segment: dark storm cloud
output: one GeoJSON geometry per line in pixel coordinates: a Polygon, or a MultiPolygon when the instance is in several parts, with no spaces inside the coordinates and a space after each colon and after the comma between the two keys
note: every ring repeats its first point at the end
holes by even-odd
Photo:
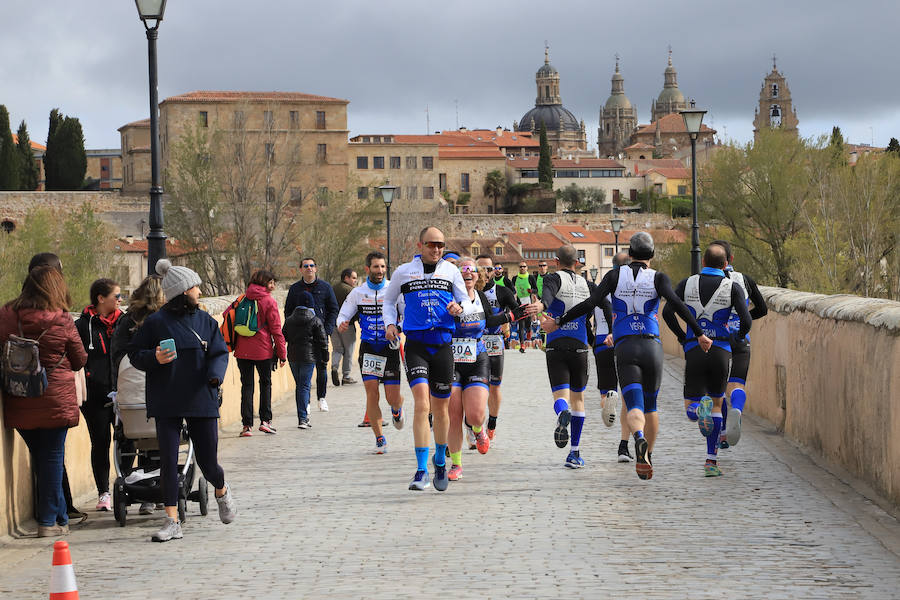
{"type": "MultiPolygon", "coordinates": [[[[458,100],[459,124],[471,127],[509,126],[535,103],[534,71],[542,64],[544,39],[551,43],[551,61],[561,74],[563,101],[595,136],[599,109],[608,97],[615,53],[621,54],[627,95],[638,108],[641,123],[649,121],[650,101],[661,89],[669,44],[682,91],[710,111],[711,124],[728,126],[728,135],[747,139],[763,76],[771,70],[771,54],[777,52],[779,69],[786,74],[805,136],[836,123],[867,141],[870,125],[878,128],[876,143],[900,133],[900,110],[896,102],[900,88],[893,61],[894,28],[900,9],[895,1],[864,1],[851,4],[828,1],[645,3],[466,1],[439,4],[418,2],[304,2],[273,0],[246,3],[205,0],[169,0],[159,39],[161,98],[197,89],[291,90],[351,99],[349,114],[351,132],[425,132],[425,106],[429,107],[432,130],[455,128],[458,100]]],[[[36,140],[45,138],[47,114],[55,106],[82,119],[89,147],[118,146],[117,127],[147,115],[146,41],[133,4],[128,1],[57,1],[17,3],[0,9],[6,25],[0,44],[0,103],[7,104],[15,121],[26,118],[36,140]]]]}

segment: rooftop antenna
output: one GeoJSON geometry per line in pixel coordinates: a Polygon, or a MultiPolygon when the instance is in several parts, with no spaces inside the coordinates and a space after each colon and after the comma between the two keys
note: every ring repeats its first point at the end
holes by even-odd
{"type": "Polygon", "coordinates": [[[454,99],[456,114],[456,129],[458,132],[459,128],[459,118],[458,99],[454,99]]]}
{"type": "Polygon", "coordinates": [[[429,134],[431,130],[430,125],[430,119],[429,108],[427,104],[426,106],[425,112],[426,118],[426,130],[425,134],[427,135],[429,134]]]}

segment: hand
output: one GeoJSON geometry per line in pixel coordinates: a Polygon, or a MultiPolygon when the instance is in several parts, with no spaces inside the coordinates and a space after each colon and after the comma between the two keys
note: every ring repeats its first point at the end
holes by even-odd
{"type": "Polygon", "coordinates": [[[112,391],[106,396],[113,402],[115,402],[117,398],[117,391],[112,391]]]}
{"type": "Polygon", "coordinates": [[[340,333],[344,333],[348,330],[349,326],[349,322],[345,320],[345,322],[340,323],[337,327],[338,332],[340,333]]]}
{"type": "Polygon", "coordinates": [[[279,359],[278,363],[278,367],[281,368],[282,368],[285,366],[286,362],[286,360],[284,359],[279,359]]]}
{"type": "Polygon", "coordinates": [[[532,317],[544,311],[545,308],[542,302],[538,301],[530,304],[524,305],[526,315],[532,317]]]}
{"type": "Polygon", "coordinates": [[[705,335],[700,335],[697,340],[700,347],[703,351],[705,353],[709,351],[713,344],[713,340],[705,335]]]}
{"type": "Polygon", "coordinates": [[[388,341],[392,342],[397,339],[398,335],[398,331],[396,326],[392,324],[388,324],[385,330],[385,336],[388,341]]]}
{"type": "Polygon", "coordinates": [[[155,352],[156,361],[160,364],[166,364],[170,363],[175,360],[175,351],[171,350],[163,350],[158,345],[155,352]]]}
{"type": "Polygon", "coordinates": [[[558,326],[555,320],[549,316],[546,316],[541,319],[541,326],[544,331],[548,333],[552,333],[558,329],[558,326]]]}
{"type": "Polygon", "coordinates": [[[451,301],[447,306],[448,312],[453,316],[457,316],[463,312],[462,308],[456,301],[451,301]]]}
{"type": "Polygon", "coordinates": [[[511,322],[519,321],[525,318],[525,306],[518,306],[513,309],[510,312],[512,316],[511,322]]]}
{"type": "Polygon", "coordinates": [[[608,333],[603,343],[607,346],[609,347],[613,347],[614,346],[613,335],[608,333]]]}

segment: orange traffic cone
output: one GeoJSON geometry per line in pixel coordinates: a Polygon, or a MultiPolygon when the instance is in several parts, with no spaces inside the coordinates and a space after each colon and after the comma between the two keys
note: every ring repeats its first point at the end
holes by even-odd
{"type": "Polygon", "coordinates": [[[51,570],[50,585],[50,600],[77,600],[79,597],[74,570],[70,555],[68,543],[64,541],[57,541],[54,545],[54,551],[51,570]]]}

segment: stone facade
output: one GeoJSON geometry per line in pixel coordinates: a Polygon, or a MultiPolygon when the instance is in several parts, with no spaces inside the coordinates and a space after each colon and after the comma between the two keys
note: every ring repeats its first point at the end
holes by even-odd
{"type": "MultiPolygon", "coordinates": [[[[651,145],[655,148],[652,154],[653,158],[668,158],[677,154],[684,148],[690,150],[691,144],[690,136],[685,127],[683,117],[677,113],[671,113],[648,125],[640,126],[632,136],[632,144],[651,145]]],[[[704,146],[714,146],[716,130],[710,128],[704,124],[698,134],[697,143],[698,153],[704,146]]]]}
{"type": "Polygon", "coordinates": [[[764,128],[778,128],[794,135],[799,135],[798,128],[798,117],[792,103],[791,93],[785,78],[777,69],[776,63],[773,56],[773,69],[765,78],[761,86],[758,106],[755,111],[754,122],[754,138],[758,137],[759,131],[764,128]]]}
{"type": "MultiPolygon", "coordinates": [[[[584,214],[529,213],[527,214],[486,214],[450,215],[442,227],[445,235],[455,237],[498,237],[505,232],[541,232],[554,225],[580,225],[588,229],[609,229],[610,215],[600,213],[584,214]]],[[[671,229],[677,224],[688,225],[690,219],[672,219],[667,215],[655,213],[624,213],[616,215],[624,220],[624,230],[671,229]]]]}
{"type": "Polygon", "coordinates": [[[506,158],[499,151],[491,150],[482,151],[475,151],[441,152],[439,179],[441,190],[449,194],[450,201],[454,203],[456,213],[469,214],[482,214],[494,211],[493,200],[486,197],[483,190],[488,173],[495,170],[505,174],[506,166],[506,158]],[[458,202],[460,194],[470,193],[469,201],[464,204],[458,202]]]}
{"type": "Polygon", "coordinates": [[[668,58],[668,64],[664,72],[664,87],[657,99],[651,101],[651,121],[656,121],[669,114],[676,114],[680,111],[688,108],[688,103],[678,86],[677,81],[677,73],[672,63],[672,53],[670,48],[668,58]]]}
{"type": "Polygon", "coordinates": [[[612,77],[611,94],[600,112],[598,134],[598,153],[600,157],[614,157],[622,153],[630,143],[631,135],[637,127],[637,110],[624,93],[624,79],[619,70],[619,61],[617,57],[614,73],[612,77]]]}
{"type": "Polygon", "coordinates": [[[392,206],[393,210],[416,212],[431,212],[443,203],[439,188],[438,171],[440,164],[438,143],[407,143],[398,141],[393,135],[359,135],[350,139],[348,148],[350,185],[356,187],[357,198],[363,199],[379,194],[378,186],[388,184],[396,186],[392,206]]]}
{"type": "Polygon", "coordinates": [[[119,129],[121,142],[122,170],[122,192],[127,193],[149,193],[151,181],[150,130],[150,122],[149,118],[122,125],[119,129]]]}

